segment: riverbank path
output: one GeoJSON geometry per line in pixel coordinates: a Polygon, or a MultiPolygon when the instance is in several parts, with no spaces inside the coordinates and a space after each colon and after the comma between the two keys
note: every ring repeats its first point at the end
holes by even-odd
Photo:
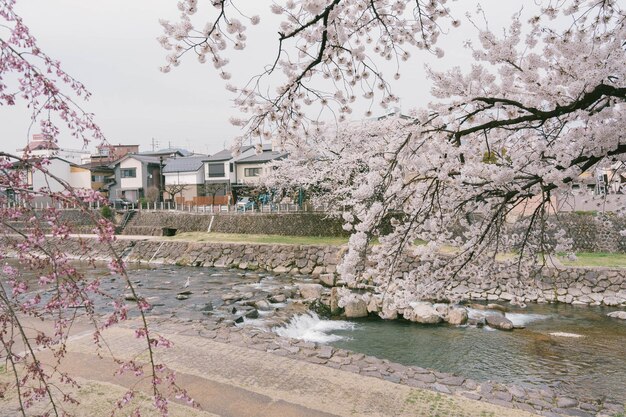
{"type": "MultiPolygon", "coordinates": [[[[352,373],[245,347],[220,342],[200,337],[191,326],[164,323],[159,330],[175,345],[167,349],[157,349],[158,359],[176,371],[178,384],[186,388],[201,408],[194,409],[184,404],[172,404],[170,415],[190,417],[369,417],[397,416],[424,417],[532,417],[530,413],[472,400],[461,396],[441,394],[352,373]]],[[[114,403],[138,380],[133,376],[114,376],[117,365],[105,355],[100,359],[92,342],[91,331],[77,325],[77,332],[71,337],[62,369],[79,379],[82,387],[76,391],[81,405],[67,408],[77,416],[109,416],[114,403]]],[[[145,362],[147,355],[141,340],[136,338],[131,325],[112,327],[105,332],[108,347],[118,359],[135,359],[145,362]]],[[[9,396],[0,400],[0,416],[19,415],[14,401],[9,396]]],[[[158,415],[149,405],[149,387],[145,381],[136,386],[146,394],[139,401],[145,411],[142,415],[158,415]]],[[[43,363],[51,361],[50,357],[43,354],[43,363]]],[[[120,410],[119,415],[127,415],[130,410],[120,410]]]]}

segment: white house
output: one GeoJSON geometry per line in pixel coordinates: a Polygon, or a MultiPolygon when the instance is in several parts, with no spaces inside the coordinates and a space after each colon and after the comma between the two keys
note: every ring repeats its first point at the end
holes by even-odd
{"type": "Polygon", "coordinates": [[[279,160],[287,157],[287,153],[283,152],[274,151],[269,147],[263,149],[263,153],[256,154],[237,160],[235,164],[236,166],[236,182],[238,186],[256,186],[259,182],[259,177],[269,169],[268,163],[274,160],[279,160]]]}
{"type": "MultiPolygon", "coordinates": [[[[227,197],[231,195],[232,191],[232,184],[237,184],[237,174],[235,168],[235,164],[237,160],[251,156],[255,154],[255,146],[243,146],[240,150],[239,155],[235,156],[230,150],[225,149],[211,156],[204,159],[204,169],[205,175],[204,182],[209,190],[213,187],[213,192],[215,196],[223,196],[227,197]]],[[[224,201],[225,204],[231,201],[224,201]]]]}
{"type": "Polygon", "coordinates": [[[161,168],[165,163],[164,157],[149,156],[138,154],[128,154],[110,166],[114,169],[115,179],[109,186],[109,199],[123,198],[132,202],[136,202],[143,197],[147,197],[151,190],[157,197],[163,183],[161,176],[161,168]]]}
{"type": "Polygon", "coordinates": [[[17,149],[18,151],[29,152],[30,156],[35,157],[43,157],[47,158],[54,157],[59,157],[71,163],[78,165],[83,163],[85,158],[89,158],[90,154],[87,150],[66,149],[59,147],[54,140],[41,134],[34,134],[25,148],[17,149]]]}
{"type": "Polygon", "coordinates": [[[198,197],[205,196],[205,169],[204,160],[209,156],[205,155],[193,155],[195,156],[171,158],[167,160],[163,170],[164,181],[166,194],[166,199],[175,198],[177,202],[182,203],[190,201],[196,201],[198,197]]]}
{"type": "MultiPolygon", "coordinates": [[[[58,157],[50,157],[46,159],[50,162],[42,167],[48,172],[45,173],[38,169],[32,168],[29,164],[15,163],[14,168],[21,171],[26,177],[29,188],[35,191],[47,190],[50,192],[57,193],[67,191],[66,184],[75,189],[91,189],[91,174],[90,170],[81,167],[68,161],[58,157]]],[[[43,196],[38,196],[34,198],[34,202],[50,202],[50,198],[43,196]]]]}

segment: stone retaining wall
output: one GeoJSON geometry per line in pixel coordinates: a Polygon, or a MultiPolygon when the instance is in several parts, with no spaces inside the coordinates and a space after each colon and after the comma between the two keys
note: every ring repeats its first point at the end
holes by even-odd
{"type": "MultiPolygon", "coordinates": [[[[214,218],[211,230],[215,232],[249,234],[270,234],[300,236],[346,236],[350,234],[342,229],[342,220],[322,213],[303,213],[221,214],[188,213],[171,211],[149,211],[145,210],[137,213],[125,228],[124,235],[161,235],[163,226],[175,228],[180,232],[207,231],[211,222],[211,218],[214,218]]],[[[626,236],[621,236],[620,231],[626,230],[626,218],[614,215],[596,215],[588,213],[561,213],[556,220],[573,242],[573,249],[578,252],[597,252],[626,253],[626,236]]],[[[382,226],[384,234],[391,228],[387,224],[382,226]]]]}
{"type": "MultiPolygon", "coordinates": [[[[332,286],[337,279],[335,275],[336,267],[345,249],[336,246],[280,245],[222,243],[144,240],[118,240],[115,248],[122,253],[127,262],[143,262],[200,266],[231,267],[250,270],[261,269],[277,273],[308,274],[321,277],[324,283],[332,286]]],[[[488,279],[475,276],[460,276],[447,287],[448,295],[464,299],[496,301],[510,301],[514,296],[527,302],[559,302],[584,305],[626,306],[626,269],[596,268],[544,268],[539,274],[527,280],[520,280],[515,271],[501,270],[488,279]]],[[[98,259],[108,259],[108,254],[95,239],[83,239],[83,247],[77,239],[70,239],[63,244],[68,254],[87,253],[83,257],[92,256],[98,259]]],[[[406,272],[417,266],[417,259],[400,264],[402,272],[406,272]]]]}
{"type": "Polygon", "coordinates": [[[348,236],[348,232],[342,230],[342,219],[332,218],[325,214],[317,213],[294,213],[232,214],[228,213],[210,214],[202,214],[167,211],[138,211],[125,228],[123,234],[130,235],[160,235],[164,226],[174,228],[181,232],[207,231],[211,225],[211,231],[220,233],[289,235],[294,236],[348,236]]]}

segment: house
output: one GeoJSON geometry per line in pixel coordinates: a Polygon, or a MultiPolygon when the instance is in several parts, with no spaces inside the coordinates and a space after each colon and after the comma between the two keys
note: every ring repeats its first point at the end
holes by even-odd
{"type": "Polygon", "coordinates": [[[61,158],[66,161],[77,165],[82,164],[84,159],[89,157],[89,153],[85,150],[66,149],[59,146],[53,138],[40,134],[33,134],[31,139],[25,147],[16,150],[20,152],[28,152],[28,156],[33,157],[40,157],[44,158],[57,157],[61,158]]]}
{"type": "Polygon", "coordinates": [[[180,148],[167,148],[155,151],[151,151],[141,152],[141,155],[160,157],[168,158],[192,156],[192,153],[184,149],[180,148]]]}
{"type": "Polygon", "coordinates": [[[165,199],[175,201],[180,204],[191,202],[196,202],[199,197],[205,196],[205,189],[204,185],[205,181],[204,160],[209,156],[205,155],[192,155],[194,156],[172,158],[168,159],[163,169],[165,199]]]}
{"type": "Polygon", "coordinates": [[[110,163],[114,162],[131,153],[139,153],[139,145],[124,145],[120,144],[116,145],[112,145],[107,143],[102,143],[96,147],[96,153],[91,155],[90,162],[93,163],[99,163],[103,166],[110,163]]]}
{"type": "Polygon", "coordinates": [[[236,186],[239,187],[245,186],[249,187],[258,185],[261,174],[266,173],[269,168],[268,163],[275,160],[283,159],[288,156],[286,152],[273,151],[271,147],[268,146],[263,148],[261,153],[252,155],[238,160],[236,162],[236,186]]]}
{"type": "Polygon", "coordinates": [[[89,170],[91,175],[91,188],[102,193],[107,198],[109,191],[108,187],[110,182],[114,180],[114,169],[108,164],[103,161],[92,161],[92,162],[81,165],[81,167],[89,170]]]}
{"type": "Polygon", "coordinates": [[[233,155],[232,151],[225,149],[211,156],[204,159],[205,184],[206,194],[216,197],[226,197],[223,203],[226,204],[233,202],[228,199],[232,194],[232,184],[236,184],[237,180],[235,166],[236,161],[243,158],[254,155],[255,151],[254,146],[242,146],[238,155],[233,155]]]}
{"type": "MultiPolygon", "coordinates": [[[[60,193],[67,190],[66,184],[75,189],[91,189],[90,171],[67,160],[54,156],[52,157],[47,157],[48,162],[43,168],[48,172],[45,173],[38,169],[33,168],[30,164],[21,161],[13,163],[13,168],[22,172],[30,190],[37,192],[45,189],[47,192],[56,193],[60,193]]],[[[36,196],[33,200],[34,203],[51,203],[51,198],[44,196],[36,196]]]]}
{"type": "Polygon", "coordinates": [[[166,160],[163,156],[150,156],[142,154],[128,154],[109,166],[114,170],[114,178],[108,186],[109,194],[109,199],[114,199],[123,198],[132,202],[137,202],[141,198],[146,198],[151,201],[158,201],[161,195],[163,182],[161,172],[166,160]]]}

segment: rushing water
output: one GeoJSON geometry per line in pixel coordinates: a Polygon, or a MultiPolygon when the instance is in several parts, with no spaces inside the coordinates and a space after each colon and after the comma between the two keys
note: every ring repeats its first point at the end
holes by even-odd
{"type": "MultiPolygon", "coordinates": [[[[335,346],[409,365],[414,365],[462,375],[477,380],[488,380],[537,387],[552,387],[558,392],[583,398],[604,396],[622,402],[626,401],[626,322],[606,317],[606,313],[614,309],[593,308],[564,305],[533,305],[523,310],[506,314],[516,324],[525,324],[526,328],[509,332],[477,327],[431,326],[399,321],[365,320],[354,320],[351,325],[317,320],[311,324],[319,329],[328,329],[324,335],[335,346]]],[[[292,334],[306,334],[306,328],[296,329],[303,324],[293,321],[287,326],[292,334]]]]}

